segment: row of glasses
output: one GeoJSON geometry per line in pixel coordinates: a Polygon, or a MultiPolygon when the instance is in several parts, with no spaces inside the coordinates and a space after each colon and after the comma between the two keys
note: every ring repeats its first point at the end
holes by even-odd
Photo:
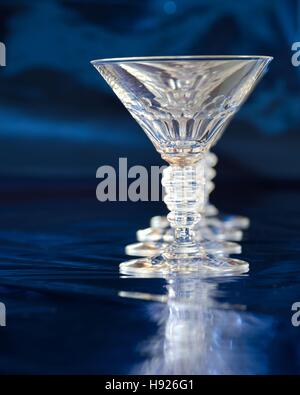
{"type": "MultiPolygon", "coordinates": [[[[195,228],[196,238],[202,241],[202,245],[206,251],[213,254],[234,253],[241,253],[240,246],[232,241],[241,241],[243,233],[241,229],[246,229],[249,225],[250,221],[246,217],[231,215],[225,216],[218,215],[218,211],[216,207],[209,202],[209,195],[214,189],[214,185],[213,179],[216,174],[214,167],[217,163],[217,157],[213,152],[208,152],[205,156],[205,171],[204,169],[205,179],[204,204],[203,215],[195,228]]],[[[166,245],[174,240],[174,233],[167,218],[168,217],[156,216],[150,219],[150,227],[137,231],[137,240],[140,242],[127,245],[125,250],[127,255],[134,256],[152,256],[158,253],[166,247],[166,245]]]]}

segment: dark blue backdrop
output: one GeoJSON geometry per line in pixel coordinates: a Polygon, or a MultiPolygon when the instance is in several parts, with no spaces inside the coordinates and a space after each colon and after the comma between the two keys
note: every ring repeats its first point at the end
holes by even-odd
{"type": "Polygon", "coordinates": [[[120,156],[128,156],[133,164],[159,163],[160,159],[143,133],[89,63],[94,58],[130,56],[196,54],[262,54],[275,56],[270,71],[232,123],[217,148],[225,167],[239,168],[242,173],[282,179],[300,179],[299,91],[300,69],[291,65],[292,43],[300,40],[299,2],[291,0],[252,1],[218,0],[98,0],[46,0],[40,1],[0,0],[0,40],[7,46],[7,66],[0,68],[0,148],[1,156],[0,171],[1,175],[68,177],[95,177],[96,168],[103,164],[114,164],[120,156]]]}
{"type": "MultiPolygon", "coordinates": [[[[300,67],[294,67],[291,62],[293,42],[300,41],[300,1],[224,0],[85,0],[0,0],[0,40],[7,46],[7,66],[0,68],[0,301],[7,306],[7,328],[0,328],[0,373],[102,373],[119,374],[132,372],[132,367],[146,359],[140,346],[150,339],[149,347],[159,354],[157,335],[164,333],[152,302],[118,297],[120,291],[143,292],[158,295],[167,293],[163,279],[124,279],[119,274],[119,263],[125,260],[124,246],[135,241],[136,230],[148,226],[150,217],[167,211],[165,205],[153,202],[115,202],[101,203],[96,200],[96,169],[102,164],[116,164],[119,157],[128,157],[128,164],[158,164],[162,161],[142,131],[88,61],[96,58],[130,56],[209,54],[261,54],[275,56],[268,73],[231,124],[216,148],[220,161],[213,200],[220,210],[248,216],[252,221],[242,243],[243,253],[239,256],[250,263],[249,275],[230,281],[227,277],[217,279],[214,303],[209,303],[203,318],[217,324],[210,312],[211,306],[224,314],[220,328],[216,325],[213,340],[215,356],[222,363],[222,350],[231,352],[239,372],[250,373],[240,362],[245,355],[257,373],[300,373],[299,328],[291,326],[291,306],[299,297],[300,280],[299,257],[300,113],[299,99],[300,67]],[[225,322],[232,322],[231,310],[237,311],[236,331],[222,331],[225,322]]],[[[206,360],[206,337],[198,345],[197,338],[192,345],[206,360]]],[[[191,317],[195,316],[194,304],[187,303],[192,307],[191,317]]],[[[174,358],[182,352],[174,347],[174,358]]]]}

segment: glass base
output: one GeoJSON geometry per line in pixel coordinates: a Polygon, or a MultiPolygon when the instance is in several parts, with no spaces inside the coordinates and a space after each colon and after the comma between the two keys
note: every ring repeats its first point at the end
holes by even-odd
{"type": "Polygon", "coordinates": [[[164,234],[166,234],[170,228],[171,227],[161,228],[156,228],[148,227],[150,228],[141,229],[137,231],[136,236],[138,241],[141,242],[145,242],[152,241],[150,242],[162,241],[164,234]]]}
{"type": "Polygon", "coordinates": [[[215,206],[211,204],[207,204],[205,207],[205,216],[211,217],[209,216],[214,216],[218,215],[219,211],[218,210],[215,206]]]}
{"type": "Polygon", "coordinates": [[[155,216],[150,219],[150,226],[151,228],[155,228],[162,229],[167,228],[171,225],[170,224],[166,216],[155,216]]]}
{"type": "Polygon", "coordinates": [[[164,275],[175,272],[187,273],[194,272],[209,272],[213,271],[220,274],[233,273],[246,273],[249,269],[249,264],[242,260],[224,257],[213,257],[207,256],[183,259],[169,259],[161,255],[150,258],[146,257],[127,261],[120,264],[120,269],[121,273],[126,274],[150,276],[154,274],[160,275],[164,275]]]}
{"type": "MultiPolygon", "coordinates": [[[[222,214],[218,214],[218,210],[212,205],[207,205],[205,212],[205,220],[207,224],[212,226],[219,227],[222,229],[247,229],[250,225],[250,221],[248,217],[238,215],[222,214]]],[[[150,227],[156,229],[162,229],[170,227],[169,221],[168,221],[166,216],[156,216],[151,218],[150,223],[150,227]]]]}
{"type": "Polygon", "coordinates": [[[134,243],[130,244],[125,247],[125,251],[126,255],[140,257],[152,257],[156,255],[162,250],[167,247],[167,243],[164,243],[160,241],[156,242],[157,241],[150,241],[148,242],[142,242],[134,243]]]}
{"type": "MultiPolygon", "coordinates": [[[[233,229],[215,226],[213,225],[211,226],[203,226],[196,228],[195,227],[196,237],[201,238],[218,242],[225,241],[240,241],[243,235],[242,231],[238,229],[233,229]]],[[[168,228],[149,228],[138,230],[136,235],[139,242],[154,242],[163,241],[168,243],[172,242],[174,238],[173,235],[174,233],[169,226],[168,228]]]]}
{"type": "MultiPolygon", "coordinates": [[[[125,249],[125,253],[130,256],[152,257],[158,254],[170,245],[161,241],[156,241],[152,242],[145,242],[135,243],[127,245],[125,249]]],[[[205,240],[201,242],[201,247],[203,251],[208,254],[217,255],[240,254],[242,250],[240,245],[236,243],[232,242],[222,242],[205,240]]]]}
{"type": "MultiPolygon", "coordinates": [[[[201,235],[204,239],[219,241],[241,241],[243,237],[243,231],[239,229],[233,228],[229,228],[221,226],[208,225],[207,220],[206,218],[205,221],[205,226],[199,227],[199,231],[201,235]]],[[[197,226],[195,230],[197,233],[197,226]]]]}

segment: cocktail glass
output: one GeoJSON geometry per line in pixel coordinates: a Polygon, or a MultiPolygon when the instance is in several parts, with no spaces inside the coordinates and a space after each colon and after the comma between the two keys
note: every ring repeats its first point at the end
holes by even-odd
{"type": "Polygon", "coordinates": [[[92,61],[92,63],[142,128],[164,160],[170,165],[164,170],[162,182],[166,192],[164,200],[169,210],[168,219],[174,230],[175,239],[158,256],[136,259],[122,263],[121,267],[133,272],[146,271],[168,272],[173,271],[196,271],[209,268],[213,270],[230,271],[248,266],[247,262],[227,257],[209,255],[195,236],[194,227],[199,222],[204,205],[205,193],[204,160],[205,155],[253,89],[266,70],[272,58],[267,56],[181,56],[177,57],[158,57],[103,59],[92,61]]]}

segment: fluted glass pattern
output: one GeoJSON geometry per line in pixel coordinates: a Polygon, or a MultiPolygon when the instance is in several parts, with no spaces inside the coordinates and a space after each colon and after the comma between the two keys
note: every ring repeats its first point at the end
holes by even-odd
{"type": "Polygon", "coordinates": [[[209,57],[149,58],[123,59],[111,61],[107,60],[93,61],[94,65],[104,78],[134,118],[138,122],[159,152],[168,160],[172,157],[179,157],[206,152],[221,133],[234,114],[247,97],[270,61],[269,57],[217,57],[209,57]]]}

